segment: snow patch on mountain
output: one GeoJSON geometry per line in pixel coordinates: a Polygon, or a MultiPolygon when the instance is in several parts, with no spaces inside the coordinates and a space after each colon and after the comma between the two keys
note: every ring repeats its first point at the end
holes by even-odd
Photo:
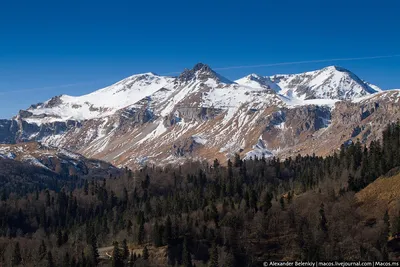
{"type": "Polygon", "coordinates": [[[192,137],[193,141],[199,144],[205,145],[207,143],[207,139],[199,135],[193,135],[192,137]]]}
{"type": "Polygon", "coordinates": [[[265,143],[262,139],[262,137],[260,137],[257,143],[253,146],[253,150],[250,151],[246,153],[246,155],[244,158],[245,160],[249,160],[250,158],[255,159],[255,158],[262,159],[263,157],[265,158],[272,157],[274,156],[272,152],[269,150],[267,148],[265,143]]]}
{"type": "Polygon", "coordinates": [[[253,88],[260,88],[271,89],[275,91],[275,92],[279,92],[281,89],[278,85],[271,80],[270,77],[257,75],[258,74],[251,74],[235,81],[236,83],[241,85],[246,86],[253,88]]]}
{"type": "Polygon", "coordinates": [[[334,66],[330,66],[320,70],[302,73],[301,74],[281,75],[275,75],[270,77],[282,90],[280,94],[288,96],[295,96],[301,99],[313,99],[317,98],[328,99],[335,99],[348,100],[378,92],[366,84],[354,74],[347,70],[346,69],[334,66]]]}
{"type": "Polygon", "coordinates": [[[27,110],[34,115],[25,119],[27,122],[39,124],[57,121],[77,120],[80,121],[112,115],[118,110],[124,108],[137,102],[146,97],[151,95],[172,82],[175,78],[159,76],[152,73],[146,73],[131,76],[115,84],[86,95],[75,97],[76,96],[63,95],[53,98],[41,104],[33,106],[27,110]]]}

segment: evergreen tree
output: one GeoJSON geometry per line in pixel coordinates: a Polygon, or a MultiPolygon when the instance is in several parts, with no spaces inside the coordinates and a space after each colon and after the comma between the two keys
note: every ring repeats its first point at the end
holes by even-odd
{"type": "Polygon", "coordinates": [[[127,231],[129,237],[132,233],[132,228],[133,224],[131,220],[128,220],[127,225],[127,231]]]}
{"type": "Polygon", "coordinates": [[[383,220],[384,220],[384,229],[383,229],[381,238],[380,242],[380,246],[383,260],[386,261],[388,260],[388,251],[387,244],[388,238],[390,235],[390,224],[388,211],[386,209],[383,220]]]}
{"type": "Polygon", "coordinates": [[[230,159],[228,161],[228,179],[234,178],[233,177],[233,165],[230,159]]]}
{"type": "Polygon", "coordinates": [[[121,251],[120,251],[118,242],[114,242],[114,246],[112,256],[112,267],[122,267],[124,266],[122,257],[121,256],[121,251]]]}
{"type": "Polygon", "coordinates": [[[63,239],[61,230],[59,229],[57,232],[57,242],[56,240],[57,247],[61,247],[63,243],[63,239]]]}
{"type": "Polygon", "coordinates": [[[283,196],[281,196],[279,201],[280,203],[281,209],[284,210],[285,208],[285,204],[283,196]]]}
{"type": "Polygon", "coordinates": [[[22,258],[21,253],[20,246],[19,242],[17,242],[14,247],[13,253],[12,255],[12,259],[11,261],[13,266],[17,266],[22,263],[22,258]]]}
{"type": "Polygon", "coordinates": [[[236,167],[236,168],[241,166],[242,165],[242,161],[239,154],[237,153],[235,153],[234,162],[234,167],[236,167]]]}
{"type": "Polygon", "coordinates": [[[141,220],[139,225],[138,236],[137,241],[138,239],[138,244],[142,244],[144,241],[145,234],[144,225],[144,220],[141,220]]]}
{"type": "Polygon", "coordinates": [[[208,265],[210,267],[219,267],[218,258],[218,250],[217,246],[215,242],[213,242],[212,247],[210,253],[210,257],[208,265]]]}
{"type": "Polygon", "coordinates": [[[213,163],[213,164],[214,169],[217,169],[220,165],[219,161],[217,160],[219,159],[215,159],[213,163]]]}
{"type": "Polygon", "coordinates": [[[188,244],[188,239],[185,235],[184,239],[182,253],[182,263],[183,267],[192,267],[191,253],[190,252],[188,244]]]}
{"type": "Polygon", "coordinates": [[[272,203],[271,203],[273,196],[272,198],[272,194],[268,193],[267,192],[264,196],[262,203],[262,210],[265,215],[267,214],[268,210],[272,207],[272,203]]]}
{"type": "Polygon", "coordinates": [[[400,211],[398,215],[396,218],[394,226],[393,234],[399,234],[400,232],[400,211]]]}
{"type": "Polygon", "coordinates": [[[125,238],[122,243],[122,255],[124,260],[128,259],[129,255],[129,249],[127,244],[127,240],[125,238]]]}
{"type": "MultiPolygon", "coordinates": [[[[81,266],[87,266],[88,263],[83,251],[81,253],[81,266]]],[[[90,265],[90,262],[89,263],[90,265]]]]}
{"type": "Polygon", "coordinates": [[[64,256],[63,260],[62,264],[63,262],[63,267],[69,267],[71,266],[71,262],[70,257],[68,252],[66,252],[64,256]]]}
{"type": "Polygon", "coordinates": [[[39,251],[38,252],[41,259],[43,259],[46,255],[47,250],[46,246],[43,239],[42,241],[41,239],[41,243],[39,247],[39,251]]]}
{"type": "Polygon", "coordinates": [[[68,232],[66,230],[63,235],[62,240],[63,244],[67,243],[69,238],[68,236],[68,232]]]}
{"type": "Polygon", "coordinates": [[[145,246],[143,250],[143,258],[144,260],[148,260],[149,258],[149,252],[147,246],[145,246]]]}
{"type": "Polygon", "coordinates": [[[87,180],[85,180],[84,185],[84,194],[87,195],[88,195],[89,191],[89,184],[87,180]]]}
{"type": "Polygon", "coordinates": [[[235,259],[234,255],[230,252],[228,252],[228,253],[225,260],[225,264],[222,266],[227,267],[235,267],[235,259]]]}
{"type": "Polygon", "coordinates": [[[153,242],[155,246],[155,247],[159,247],[162,246],[162,232],[158,224],[157,220],[156,220],[153,230],[153,234],[154,238],[153,242]]]}
{"type": "Polygon", "coordinates": [[[390,222],[389,217],[388,210],[386,210],[384,216],[383,220],[384,222],[384,223],[383,237],[386,241],[390,235],[390,222]]]}
{"type": "Polygon", "coordinates": [[[325,216],[324,205],[325,204],[321,203],[319,213],[320,216],[319,221],[319,228],[325,233],[329,232],[328,231],[327,222],[327,220],[325,216]]]}
{"type": "Polygon", "coordinates": [[[97,243],[97,239],[95,234],[92,234],[90,244],[91,251],[90,252],[90,259],[94,266],[97,266],[99,263],[99,255],[97,243]]]}
{"type": "Polygon", "coordinates": [[[133,267],[135,263],[136,259],[136,253],[135,255],[132,251],[132,253],[130,253],[129,266],[129,267],[133,267]]]}
{"type": "Polygon", "coordinates": [[[164,231],[164,235],[165,243],[168,243],[169,241],[172,237],[172,224],[170,216],[167,216],[167,218],[165,224],[164,231]]]}
{"type": "Polygon", "coordinates": [[[45,193],[45,203],[47,207],[49,207],[51,203],[51,199],[50,195],[49,190],[46,190],[45,193]]]}
{"type": "Polygon", "coordinates": [[[54,260],[53,262],[53,257],[51,251],[48,251],[47,256],[47,267],[55,267],[54,260]]]}
{"type": "Polygon", "coordinates": [[[288,193],[288,204],[291,204],[292,203],[293,195],[293,194],[290,190],[288,193]]]}

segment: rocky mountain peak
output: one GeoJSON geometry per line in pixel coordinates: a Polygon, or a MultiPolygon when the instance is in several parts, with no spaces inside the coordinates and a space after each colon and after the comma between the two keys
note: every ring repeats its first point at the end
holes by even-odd
{"type": "Polygon", "coordinates": [[[181,82],[187,82],[195,80],[205,81],[209,79],[212,79],[218,82],[226,83],[228,84],[233,83],[233,82],[222,76],[218,74],[207,65],[202,63],[198,63],[191,69],[186,69],[179,75],[178,80],[181,82]]]}
{"type": "Polygon", "coordinates": [[[335,71],[346,72],[350,72],[350,71],[342,67],[334,65],[330,65],[332,66],[328,66],[322,69],[322,70],[335,71]]]}
{"type": "Polygon", "coordinates": [[[208,73],[209,72],[213,72],[213,70],[206,64],[201,63],[197,63],[193,68],[192,70],[195,72],[204,72],[208,73]]]}

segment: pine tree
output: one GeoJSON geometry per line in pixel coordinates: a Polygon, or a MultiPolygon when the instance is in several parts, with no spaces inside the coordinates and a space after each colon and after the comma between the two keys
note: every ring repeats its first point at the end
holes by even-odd
{"type": "Polygon", "coordinates": [[[89,184],[87,180],[85,180],[84,185],[84,194],[87,195],[88,195],[89,188],[89,184]]]}
{"type": "Polygon", "coordinates": [[[162,246],[162,239],[161,230],[159,226],[157,221],[156,220],[153,230],[153,239],[155,240],[153,240],[155,247],[159,247],[162,246]]]}
{"type": "Polygon", "coordinates": [[[292,203],[293,195],[293,194],[290,190],[288,193],[288,204],[291,204],[292,203]]]}
{"type": "Polygon", "coordinates": [[[325,204],[321,203],[319,213],[320,217],[319,222],[319,226],[321,230],[325,233],[329,232],[328,231],[327,222],[327,220],[325,216],[324,205],[325,204]]]}
{"type": "Polygon", "coordinates": [[[394,226],[393,234],[397,234],[400,233],[400,211],[398,215],[396,218],[394,226]]]}
{"type": "Polygon", "coordinates": [[[145,235],[144,224],[144,220],[141,220],[139,225],[138,236],[137,241],[138,239],[138,244],[142,244],[144,240],[145,235]]]}
{"type": "Polygon", "coordinates": [[[230,159],[228,161],[228,179],[232,179],[233,177],[233,165],[230,159]]]}
{"type": "Polygon", "coordinates": [[[91,237],[90,244],[91,251],[90,252],[90,259],[94,266],[97,266],[99,263],[99,255],[97,243],[97,239],[95,234],[93,233],[91,237]]]}
{"type": "Polygon", "coordinates": [[[188,239],[185,235],[184,239],[182,253],[182,263],[183,267],[192,267],[191,252],[190,254],[188,243],[188,239]]]}
{"type": "Polygon", "coordinates": [[[49,207],[51,203],[51,199],[50,195],[49,190],[46,190],[45,193],[45,203],[47,207],[49,207]]]}
{"type": "Polygon", "coordinates": [[[128,259],[129,255],[129,249],[127,244],[127,240],[125,238],[122,243],[122,256],[124,260],[128,259]]]}
{"type": "Polygon", "coordinates": [[[68,242],[69,236],[68,238],[68,233],[69,232],[65,231],[62,238],[63,242],[62,240],[63,244],[64,244],[68,242]]]}
{"type": "Polygon", "coordinates": [[[172,224],[170,216],[167,216],[167,218],[165,224],[164,231],[164,235],[165,243],[168,243],[169,241],[172,237],[172,224]]]}
{"type": "Polygon", "coordinates": [[[122,267],[124,266],[120,251],[118,242],[114,242],[114,246],[112,256],[112,267],[122,267]]]}
{"type": "Polygon", "coordinates": [[[64,256],[63,260],[62,264],[63,262],[63,267],[70,267],[71,265],[70,257],[68,252],[66,252],[66,254],[64,256]]]}
{"type": "Polygon", "coordinates": [[[210,267],[219,267],[218,258],[218,250],[217,246],[215,242],[213,242],[212,247],[210,253],[210,257],[208,265],[210,267]]]}
{"type": "Polygon", "coordinates": [[[61,247],[63,243],[63,239],[61,230],[59,229],[57,232],[57,242],[56,240],[57,247],[61,247]]]}
{"type": "Polygon", "coordinates": [[[19,265],[22,261],[21,251],[20,249],[20,245],[18,241],[15,245],[12,256],[12,265],[15,266],[19,265]]]}
{"type": "Polygon", "coordinates": [[[253,190],[251,190],[249,196],[250,208],[254,210],[256,212],[258,211],[257,206],[257,199],[256,192],[253,190]]]}
{"type": "Polygon", "coordinates": [[[149,256],[149,252],[147,246],[145,246],[143,250],[143,258],[144,260],[148,260],[149,256]]]}
{"type": "Polygon", "coordinates": [[[44,242],[44,240],[42,240],[40,246],[39,245],[39,250],[38,252],[41,259],[43,259],[46,255],[47,250],[46,246],[44,242]]]}
{"type": "Polygon", "coordinates": [[[83,251],[81,253],[81,266],[87,266],[88,263],[83,251]]]}
{"type": "Polygon", "coordinates": [[[130,253],[129,266],[129,267],[133,267],[135,263],[136,259],[136,253],[135,255],[132,251],[132,253],[130,253]]]}
{"type": "Polygon", "coordinates": [[[242,161],[239,154],[237,153],[235,153],[234,162],[234,167],[236,167],[236,168],[241,166],[242,165],[242,161]]]}
{"type": "Polygon", "coordinates": [[[380,242],[381,251],[383,260],[386,261],[388,260],[388,251],[387,244],[388,238],[390,234],[390,224],[388,211],[386,209],[383,220],[384,220],[384,228],[382,234],[382,236],[380,242]]]}
{"type": "Polygon", "coordinates": [[[226,257],[224,267],[234,267],[235,265],[235,259],[234,255],[230,252],[229,251],[226,257]]]}
{"type": "Polygon", "coordinates": [[[126,229],[128,234],[129,237],[132,233],[132,228],[133,224],[131,220],[128,220],[126,229]]]}
{"type": "Polygon", "coordinates": [[[215,159],[213,163],[213,164],[214,169],[217,169],[220,165],[219,161],[217,160],[219,159],[215,159]]]}
{"type": "Polygon", "coordinates": [[[55,267],[54,260],[53,262],[53,257],[51,252],[50,250],[47,254],[47,267],[55,267]]]}
{"type": "Polygon", "coordinates": [[[281,209],[284,210],[285,208],[285,204],[284,199],[281,195],[279,202],[280,202],[281,209]]]}
{"type": "Polygon", "coordinates": [[[272,202],[271,204],[272,199],[272,195],[270,193],[266,193],[264,196],[262,204],[263,206],[262,205],[262,210],[265,216],[266,214],[267,216],[268,211],[272,206],[272,202]]]}

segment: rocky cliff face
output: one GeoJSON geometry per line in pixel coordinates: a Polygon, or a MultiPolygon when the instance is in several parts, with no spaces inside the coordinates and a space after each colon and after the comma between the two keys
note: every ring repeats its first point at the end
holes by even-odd
{"type": "Polygon", "coordinates": [[[20,162],[24,164],[42,168],[43,169],[65,177],[73,175],[85,176],[94,178],[98,175],[103,178],[105,174],[112,175],[120,174],[120,170],[108,163],[100,160],[86,158],[79,154],[60,148],[49,147],[36,142],[28,142],[13,145],[5,144],[0,145],[0,160],[11,160],[20,162]]]}
{"type": "Polygon", "coordinates": [[[239,153],[244,157],[276,156],[281,157],[295,156],[299,153],[325,155],[331,153],[347,142],[359,140],[367,144],[372,140],[380,137],[381,127],[400,118],[399,106],[400,90],[377,92],[379,88],[366,83],[350,72],[336,67],[330,67],[318,71],[295,75],[280,75],[268,77],[250,75],[233,83],[216,73],[208,65],[198,64],[193,69],[185,71],[176,78],[159,76],[152,73],[135,75],[111,86],[81,97],[59,96],[32,106],[28,110],[22,111],[11,120],[0,120],[0,143],[15,143],[31,141],[39,141],[48,146],[67,148],[87,156],[105,160],[117,165],[133,167],[148,163],[163,164],[183,161],[189,159],[218,159],[223,162],[235,153],[239,153]]]}

